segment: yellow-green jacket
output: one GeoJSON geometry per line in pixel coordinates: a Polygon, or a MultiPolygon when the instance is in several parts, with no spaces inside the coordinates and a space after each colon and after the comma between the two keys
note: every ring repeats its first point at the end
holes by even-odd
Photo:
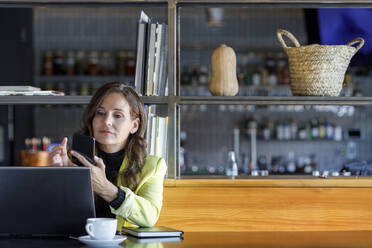
{"type": "MultiPolygon", "coordinates": [[[[117,230],[121,231],[122,226],[138,226],[149,227],[154,225],[157,221],[159,217],[162,205],[163,197],[163,183],[167,168],[164,159],[151,155],[147,155],[145,162],[145,164],[140,173],[140,181],[135,191],[134,192],[123,184],[121,177],[118,177],[117,184],[125,193],[125,199],[122,204],[118,209],[115,209],[110,206],[112,213],[116,215],[118,222],[117,230]]],[[[127,160],[125,157],[119,171],[119,175],[127,168],[127,160]]]]}

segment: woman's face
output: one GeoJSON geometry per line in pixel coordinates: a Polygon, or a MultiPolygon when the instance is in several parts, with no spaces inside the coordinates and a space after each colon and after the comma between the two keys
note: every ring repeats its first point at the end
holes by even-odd
{"type": "Polygon", "coordinates": [[[92,122],[93,134],[101,149],[106,152],[111,153],[118,151],[125,148],[127,140],[129,134],[134,134],[138,130],[139,124],[139,119],[137,118],[133,120],[130,114],[130,106],[125,97],[120,93],[111,93],[105,97],[101,105],[97,108],[92,122]]]}

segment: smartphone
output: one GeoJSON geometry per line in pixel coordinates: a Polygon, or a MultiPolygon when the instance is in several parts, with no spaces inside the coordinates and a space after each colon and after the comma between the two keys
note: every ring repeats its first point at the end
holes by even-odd
{"type": "MultiPolygon", "coordinates": [[[[72,146],[72,150],[79,152],[82,155],[91,163],[95,165],[94,159],[95,151],[95,140],[93,137],[85,135],[75,134],[73,135],[72,146]]],[[[72,156],[71,157],[71,161],[75,164],[79,166],[84,166],[76,157],[72,156]]]]}

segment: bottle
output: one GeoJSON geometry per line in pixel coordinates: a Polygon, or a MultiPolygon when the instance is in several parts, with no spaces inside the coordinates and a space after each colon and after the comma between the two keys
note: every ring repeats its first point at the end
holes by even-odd
{"type": "Polygon", "coordinates": [[[307,122],[306,125],[306,136],[307,140],[312,140],[313,136],[312,135],[312,127],[310,122],[307,122]]]}
{"type": "Polygon", "coordinates": [[[194,65],[192,68],[192,70],[190,76],[190,84],[193,86],[197,86],[199,83],[199,71],[198,66],[194,65]]]}
{"type": "Polygon", "coordinates": [[[292,174],[296,172],[296,168],[294,152],[293,151],[289,151],[291,152],[288,152],[287,163],[286,168],[287,172],[291,173],[292,174]]]}
{"type": "Polygon", "coordinates": [[[181,73],[181,83],[183,86],[190,85],[191,81],[189,69],[187,66],[183,66],[183,69],[181,73]]]}
{"type": "Polygon", "coordinates": [[[59,50],[55,52],[53,58],[53,74],[58,75],[64,74],[64,55],[62,51],[59,50]]]}
{"type": "Polygon", "coordinates": [[[48,76],[53,75],[53,52],[51,51],[47,51],[44,53],[43,64],[43,74],[48,76]]]}
{"type": "Polygon", "coordinates": [[[318,120],[319,126],[319,138],[321,139],[325,139],[326,137],[326,128],[325,123],[323,118],[319,118],[319,122],[318,120]]]}
{"type": "Polygon", "coordinates": [[[127,57],[125,61],[125,75],[132,76],[136,75],[135,74],[135,66],[136,62],[135,57],[135,53],[134,51],[130,51],[128,52],[127,53],[127,57]]]}
{"type": "Polygon", "coordinates": [[[80,50],[76,53],[75,70],[76,74],[80,75],[84,75],[86,73],[87,65],[87,60],[85,52],[81,50],[80,50]]]}
{"type": "Polygon", "coordinates": [[[117,74],[122,76],[125,75],[125,65],[127,54],[125,51],[119,51],[116,56],[116,70],[117,74]]]}
{"type": "Polygon", "coordinates": [[[319,127],[317,119],[313,118],[311,121],[312,133],[311,131],[312,135],[313,140],[314,139],[318,139],[319,137],[319,127]]]}
{"type": "Polygon", "coordinates": [[[269,85],[273,86],[277,85],[278,80],[276,70],[276,62],[273,53],[268,53],[266,57],[266,63],[265,67],[268,73],[268,78],[267,80],[269,85]]]}
{"type": "Polygon", "coordinates": [[[75,63],[76,63],[75,59],[75,55],[73,51],[68,51],[65,60],[65,69],[66,75],[74,75],[75,73],[75,63]]]}
{"type": "Polygon", "coordinates": [[[291,119],[290,130],[290,139],[295,140],[297,139],[298,126],[297,125],[296,120],[294,117],[291,119]]]}
{"type": "Polygon", "coordinates": [[[334,140],[339,141],[343,140],[342,139],[342,127],[338,125],[334,128],[334,140]]]}
{"type": "Polygon", "coordinates": [[[99,64],[99,55],[97,51],[91,51],[88,56],[88,69],[89,75],[97,75],[99,70],[98,66],[99,64]]]}
{"type": "Polygon", "coordinates": [[[207,67],[203,66],[201,66],[200,69],[198,77],[198,81],[200,85],[207,85],[209,81],[208,80],[208,71],[207,67]]]}
{"type": "Polygon", "coordinates": [[[228,154],[228,157],[226,171],[226,176],[228,176],[232,178],[233,179],[238,176],[238,167],[236,162],[235,153],[234,151],[230,151],[228,154]]]}
{"type": "Polygon", "coordinates": [[[112,74],[114,69],[114,65],[113,58],[111,53],[107,51],[104,51],[101,56],[100,62],[101,74],[104,75],[110,75],[112,74]]]}
{"type": "Polygon", "coordinates": [[[313,164],[310,157],[305,157],[304,160],[304,167],[303,169],[305,174],[312,174],[313,170],[312,164],[313,166],[313,164]]]}
{"type": "Polygon", "coordinates": [[[325,124],[326,132],[326,137],[327,139],[331,139],[332,140],[334,136],[334,129],[332,124],[327,122],[326,120],[325,124]]]}

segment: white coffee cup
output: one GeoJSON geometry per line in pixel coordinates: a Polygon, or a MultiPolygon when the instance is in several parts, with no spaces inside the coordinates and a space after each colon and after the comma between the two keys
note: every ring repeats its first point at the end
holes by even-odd
{"type": "Polygon", "coordinates": [[[89,218],[85,227],[86,231],[92,239],[97,240],[112,240],[114,237],[116,232],[117,226],[117,219],[109,218],[89,218]]]}

